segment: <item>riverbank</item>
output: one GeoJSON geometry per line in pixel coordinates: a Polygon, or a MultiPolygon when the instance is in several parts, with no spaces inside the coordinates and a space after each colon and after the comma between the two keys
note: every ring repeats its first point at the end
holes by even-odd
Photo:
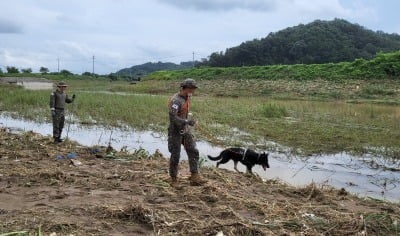
{"type": "Polygon", "coordinates": [[[337,235],[361,233],[371,235],[394,235],[400,232],[399,220],[400,208],[398,204],[368,199],[360,199],[348,193],[345,189],[337,190],[311,184],[302,188],[291,187],[273,180],[264,180],[221,169],[209,168],[201,168],[201,174],[209,181],[206,185],[198,187],[189,186],[187,163],[181,163],[179,187],[173,188],[166,182],[168,163],[159,153],[149,154],[144,151],[132,154],[121,152],[114,153],[114,159],[109,159],[93,153],[94,149],[69,142],[58,145],[52,145],[50,137],[31,133],[13,134],[1,128],[0,133],[0,232],[26,231],[32,234],[40,229],[43,234],[57,233],[57,235],[95,235],[99,234],[114,235],[126,234],[163,235],[175,234],[194,235],[213,235],[221,231],[226,235],[257,235],[303,233],[310,235],[329,234],[337,235]],[[65,156],[73,152],[77,157],[73,159],[55,159],[61,155],[65,156]]]}

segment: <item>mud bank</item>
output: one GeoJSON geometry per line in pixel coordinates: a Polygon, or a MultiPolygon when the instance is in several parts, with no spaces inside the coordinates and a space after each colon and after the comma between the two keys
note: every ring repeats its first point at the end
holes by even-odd
{"type": "Polygon", "coordinates": [[[143,152],[133,154],[120,152],[114,153],[118,159],[99,158],[92,147],[81,146],[73,142],[68,142],[53,146],[49,137],[45,137],[32,132],[13,134],[0,128],[0,232],[27,231],[32,235],[40,229],[44,236],[53,233],[63,235],[214,235],[222,231],[224,235],[269,235],[274,234],[339,235],[354,234],[373,235],[397,235],[400,231],[400,205],[376,200],[359,199],[342,189],[320,188],[314,184],[301,188],[292,187],[273,180],[264,181],[258,178],[216,168],[202,168],[201,173],[208,183],[203,186],[196,187],[188,185],[188,163],[181,163],[179,186],[173,189],[167,182],[168,161],[160,153],[150,154],[143,152]],[[56,159],[60,155],[66,157],[73,152],[76,157],[72,159],[56,159]]]}

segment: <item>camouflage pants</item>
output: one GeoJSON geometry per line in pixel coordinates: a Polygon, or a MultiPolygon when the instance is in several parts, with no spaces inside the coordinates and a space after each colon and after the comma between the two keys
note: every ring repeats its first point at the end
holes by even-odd
{"type": "Polygon", "coordinates": [[[55,110],[55,116],[52,117],[53,123],[53,138],[55,138],[56,139],[61,137],[62,130],[64,126],[65,119],[64,110],[55,110]]]}
{"type": "Polygon", "coordinates": [[[171,177],[176,177],[178,173],[178,168],[180,156],[181,149],[182,143],[188,156],[190,172],[193,173],[197,173],[198,171],[199,152],[197,148],[196,149],[196,144],[193,135],[189,132],[182,135],[177,131],[173,130],[169,130],[168,135],[168,149],[171,154],[170,161],[169,173],[171,177]]]}

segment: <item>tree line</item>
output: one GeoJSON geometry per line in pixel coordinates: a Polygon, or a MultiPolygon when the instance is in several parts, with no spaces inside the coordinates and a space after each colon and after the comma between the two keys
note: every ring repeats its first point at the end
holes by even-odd
{"type": "Polygon", "coordinates": [[[358,58],[371,59],[379,52],[388,52],[400,50],[400,35],[396,34],[388,34],[381,31],[375,32],[357,24],[353,24],[341,19],[336,19],[331,21],[325,21],[317,20],[306,25],[302,24],[294,27],[290,27],[275,33],[270,33],[267,37],[245,42],[236,47],[229,48],[224,52],[214,52],[200,64],[201,66],[224,67],[243,66],[266,65],[289,64],[315,64],[335,62],[352,61],[358,58]]]}

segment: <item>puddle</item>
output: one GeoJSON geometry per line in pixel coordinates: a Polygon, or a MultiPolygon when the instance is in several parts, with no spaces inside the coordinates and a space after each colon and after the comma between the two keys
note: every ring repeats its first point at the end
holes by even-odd
{"type": "Polygon", "coordinates": [[[45,82],[17,82],[17,85],[23,86],[25,89],[32,90],[49,90],[53,89],[53,83],[45,82]]]}
{"type": "Polygon", "coordinates": [[[22,77],[1,77],[0,79],[0,83],[15,84],[24,87],[25,89],[32,90],[49,90],[53,89],[53,83],[48,80],[44,78],[23,77],[22,77]]]}
{"type": "MultiPolygon", "coordinates": [[[[255,166],[252,170],[262,177],[268,179],[278,179],[291,185],[298,186],[304,186],[313,182],[320,185],[328,185],[337,188],[344,188],[348,191],[357,194],[361,197],[370,197],[398,202],[400,202],[400,160],[391,160],[367,155],[360,157],[353,156],[346,153],[340,153],[333,155],[326,155],[303,158],[295,156],[290,156],[280,153],[270,153],[270,166],[272,167],[265,172],[260,166],[255,166]]],[[[107,145],[110,140],[113,147],[118,150],[126,146],[128,150],[143,148],[151,153],[158,149],[168,158],[169,154],[167,147],[167,139],[166,135],[148,131],[144,132],[139,132],[134,130],[112,129],[96,125],[90,126],[83,126],[71,124],[69,128],[68,137],[84,145],[107,145]]],[[[40,123],[24,120],[12,118],[5,113],[0,113],[0,126],[8,128],[15,131],[33,131],[45,135],[51,135],[52,131],[52,126],[48,123],[40,123]]],[[[197,143],[201,158],[207,155],[217,156],[222,149],[204,141],[198,141],[197,143]]],[[[233,162],[228,163],[219,167],[233,170],[233,162]]],[[[239,163],[238,170],[245,172],[245,167],[239,163]]],[[[64,139],[67,133],[68,124],[66,124],[63,135],[64,139]]],[[[205,165],[215,165],[215,162],[208,160],[205,165]]],[[[187,159],[186,153],[182,151],[182,159],[187,159]]]]}

